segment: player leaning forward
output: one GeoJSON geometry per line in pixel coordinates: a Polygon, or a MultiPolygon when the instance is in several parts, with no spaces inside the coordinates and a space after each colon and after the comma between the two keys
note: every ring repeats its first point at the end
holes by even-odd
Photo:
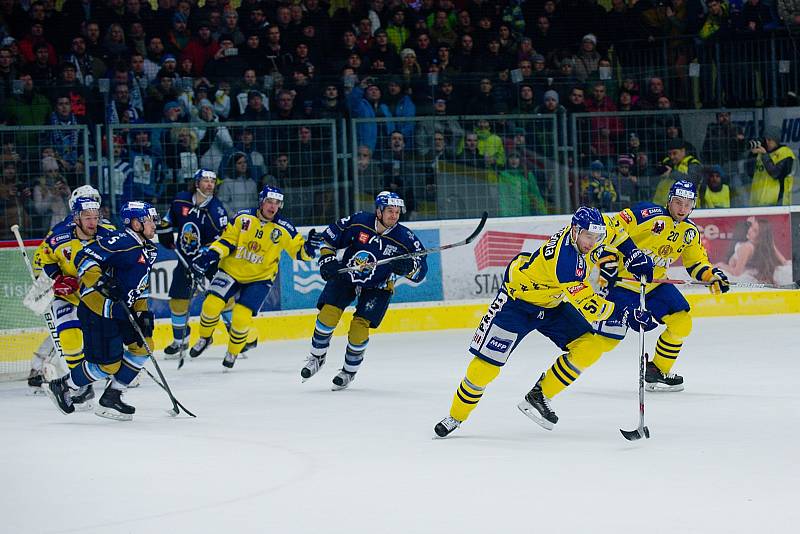
{"type": "Polygon", "coordinates": [[[190,351],[190,357],[198,357],[211,343],[212,335],[227,301],[233,296],[235,303],[232,314],[227,352],[222,363],[227,368],[232,368],[247,340],[254,315],[258,313],[272,286],[277,274],[281,251],[285,251],[293,258],[304,261],[309,261],[314,258],[319,239],[311,230],[307,242],[292,224],[279,213],[283,205],[284,195],[279,188],[267,184],[259,194],[259,208],[240,211],[218,239],[211,244],[209,248],[195,259],[192,267],[201,277],[217,270],[210,284],[201,312],[199,338],[190,351]]]}
{"type": "Polygon", "coordinates": [[[122,400],[121,396],[145,364],[148,353],[143,341],[152,347],[153,315],[148,309],[149,283],[150,272],[158,253],[152,241],[159,218],[156,209],[146,202],[130,201],[120,209],[120,217],[125,227],[124,231],[113,232],[87,245],[77,253],[74,260],[80,284],[80,301],[77,314],[83,335],[85,358],[64,377],[49,383],[48,395],[63,413],[68,414],[74,411],[72,396],[76,390],[87,385],[110,377],[110,383],[101,397],[96,412],[99,416],[120,420],[130,420],[136,409],[122,400]],[[141,338],[129,321],[129,313],[134,318],[145,338],[141,338]]]}
{"type": "Polygon", "coordinates": [[[362,362],[369,339],[369,329],[378,327],[386,313],[397,277],[406,277],[413,282],[421,282],[428,271],[425,256],[398,259],[379,266],[340,274],[339,270],[344,266],[355,267],[393,256],[424,251],[424,247],[412,231],[398,222],[401,214],[405,212],[404,201],[395,193],[383,191],[376,196],[374,213],[360,212],[331,224],[325,231],[319,261],[320,273],[326,284],[316,306],[320,311],[317,317],[313,334],[311,353],[301,373],[303,382],[314,375],[324,363],[331,337],[345,309],[353,300],[357,299],[355,312],[349,328],[344,364],[340,371],[333,379],[333,390],[345,389],[353,380],[362,362]],[[338,249],[344,249],[341,261],[336,257],[338,249]]]}
{"type": "MultiPolygon", "coordinates": [[[[712,266],[700,238],[700,233],[696,225],[688,218],[696,203],[697,193],[694,184],[689,181],[677,181],[671,186],[666,207],[646,202],[621,211],[615,220],[641,250],[654,260],[654,279],[665,278],[668,265],[680,258],[689,275],[700,281],[707,282],[712,293],[723,293],[729,290],[729,280],[721,270],[712,266]]],[[[683,377],[670,372],[692,327],[689,303],[674,285],[654,283],[646,286],[647,308],[655,320],[643,325],[648,330],[657,327],[659,323],[667,325],[656,342],[654,357],[646,365],[645,388],[650,391],[683,391],[683,377]]],[[[628,325],[621,318],[619,311],[637,303],[639,299],[639,285],[626,279],[631,278],[631,273],[623,267],[618,267],[618,253],[612,249],[604,252],[599,261],[601,265],[601,277],[607,284],[607,299],[615,303],[617,311],[606,320],[599,323],[597,333],[604,338],[604,343],[610,351],[626,334],[628,325]]]]}
{"type": "MultiPolygon", "coordinates": [[[[496,378],[511,354],[528,333],[538,330],[565,351],[541,377],[519,406],[523,412],[545,428],[551,429],[558,419],[550,406],[550,400],[573,382],[607,350],[590,323],[608,318],[614,311],[614,304],[595,293],[587,279],[592,267],[606,246],[613,246],[624,254],[626,267],[634,276],[652,279],[653,263],[608,216],[602,215],[596,208],[580,207],[573,216],[571,223],[555,234],[534,253],[524,252],[516,256],[506,269],[502,286],[474,334],[469,350],[474,356],[454,396],[449,415],[435,426],[435,433],[441,437],[447,436],[465,420],[480,400],[487,385],[496,378]]],[[[637,324],[648,317],[628,311],[623,319],[637,324]]]]}

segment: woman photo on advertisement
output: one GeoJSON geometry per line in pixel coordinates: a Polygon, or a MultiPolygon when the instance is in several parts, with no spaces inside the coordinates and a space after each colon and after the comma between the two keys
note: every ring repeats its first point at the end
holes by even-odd
{"type": "Polygon", "coordinates": [[[771,223],[766,219],[752,216],[747,218],[746,222],[737,224],[737,229],[727,263],[717,265],[733,277],[743,280],[775,284],[789,283],[792,279],[791,272],[791,262],[784,257],[775,244],[771,223]]]}

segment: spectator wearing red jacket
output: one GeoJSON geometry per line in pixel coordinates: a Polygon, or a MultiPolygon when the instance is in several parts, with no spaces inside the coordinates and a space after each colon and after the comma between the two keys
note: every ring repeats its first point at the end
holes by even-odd
{"type": "Polygon", "coordinates": [[[196,77],[203,76],[205,64],[212,59],[220,48],[216,40],[212,38],[210,27],[207,21],[203,21],[198,24],[196,32],[196,36],[191,39],[181,55],[181,59],[188,58],[192,59],[192,74],[196,77]]]}

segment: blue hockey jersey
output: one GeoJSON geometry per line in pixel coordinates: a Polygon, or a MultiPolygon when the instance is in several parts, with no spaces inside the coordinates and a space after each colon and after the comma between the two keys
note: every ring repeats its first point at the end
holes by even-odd
{"type": "Polygon", "coordinates": [[[202,247],[209,245],[221,235],[228,223],[227,213],[220,200],[212,196],[199,206],[195,205],[193,199],[193,194],[189,192],[181,192],[172,203],[169,211],[163,219],[161,226],[158,230],[159,235],[165,232],[178,232],[178,237],[175,243],[176,249],[189,261],[199,254],[202,247]]]}
{"type": "MultiPolygon", "coordinates": [[[[376,232],[376,217],[374,213],[359,212],[329,225],[324,234],[325,243],[321,247],[334,250],[345,249],[341,261],[346,266],[357,266],[391,257],[424,250],[423,246],[415,234],[402,224],[398,224],[382,234],[376,232]]],[[[363,287],[374,288],[386,288],[398,277],[392,271],[391,262],[373,268],[349,273],[352,283],[363,287]]],[[[407,277],[415,283],[423,280],[428,270],[426,257],[419,257],[419,267],[407,277]]]]}

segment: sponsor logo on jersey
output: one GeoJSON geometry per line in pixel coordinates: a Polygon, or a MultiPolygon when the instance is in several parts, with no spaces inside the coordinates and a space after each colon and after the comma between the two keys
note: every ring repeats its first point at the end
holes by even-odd
{"type": "Polygon", "coordinates": [[[248,245],[243,247],[241,246],[237,248],[235,256],[236,259],[242,259],[248,262],[255,264],[261,264],[264,259],[263,255],[258,254],[250,249],[249,251],[249,245],[254,242],[249,242],[248,245]]]}
{"type": "Polygon", "coordinates": [[[689,228],[684,234],[684,243],[688,245],[689,244],[695,239],[697,235],[697,231],[693,228],[689,228]]]}
{"type": "Polygon", "coordinates": [[[182,206],[181,211],[181,215],[184,217],[186,217],[189,213],[191,210],[192,209],[188,206],[182,206]]]}
{"type": "Polygon", "coordinates": [[[72,257],[72,251],[71,247],[68,246],[63,248],[63,254],[64,258],[68,261],[71,261],[72,257]]]}
{"type": "Polygon", "coordinates": [[[621,211],[619,214],[620,218],[622,218],[625,222],[630,223],[632,222],[632,218],[631,217],[628,213],[627,211],[621,211]]]}
{"type": "Polygon", "coordinates": [[[496,352],[505,353],[510,347],[513,340],[500,338],[495,336],[490,339],[486,345],[487,348],[491,350],[496,352]]]}
{"type": "Polygon", "coordinates": [[[282,233],[280,229],[278,228],[274,228],[271,233],[270,235],[270,239],[273,243],[277,244],[280,240],[282,233]]]}
{"type": "Polygon", "coordinates": [[[143,254],[140,254],[138,260],[137,258],[137,263],[142,264],[147,264],[147,260],[145,258],[143,254]]]}
{"type": "Polygon", "coordinates": [[[246,246],[246,248],[252,252],[256,253],[260,251],[261,247],[260,243],[257,241],[249,241],[246,246]]]}
{"type": "Polygon", "coordinates": [[[573,297],[582,291],[588,287],[583,283],[580,284],[567,288],[567,290],[573,297]]]}
{"type": "Polygon", "coordinates": [[[383,250],[383,255],[386,256],[391,256],[399,250],[393,245],[387,245],[383,250]]]}
{"type": "Polygon", "coordinates": [[[655,221],[651,229],[652,233],[657,235],[661,233],[665,228],[665,223],[662,221],[658,220],[656,221],[655,221]]]}
{"type": "Polygon", "coordinates": [[[654,215],[658,215],[663,213],[662,209],[658,207],[652,207],[650,208],[646,208],[641,210],[640,212],[642,217],[648,217],[654,215]]]}
{"type": "Polygon", "coordinates": [[[582,278],[584,275],[586,267],[586,264],[584,259],[582,256],[578,256],[576,266],[575,272],[577,276],[582,278]]]}
{"type": "Polygon", "coordinates": [[[364,232],[359,232],[358,239],[359,243],[365,244],[369,241],[369,237],[370,238],[368,234],[364,232]]]}
{"type": "Polygon", "coordinates": [[[546,259],[554,259],[558,241],[559,241],[565,230],[566,229],[562,229],[562,230],[552,236],[548,241],[543,247],[543,254],[546,259]]]}
{"type": "Polygon", "coordinates": [[[668,245],[664,245],[658,248],[658,255],[662,257],[669,257],[673,250],[672,246],[668,245]]]}

